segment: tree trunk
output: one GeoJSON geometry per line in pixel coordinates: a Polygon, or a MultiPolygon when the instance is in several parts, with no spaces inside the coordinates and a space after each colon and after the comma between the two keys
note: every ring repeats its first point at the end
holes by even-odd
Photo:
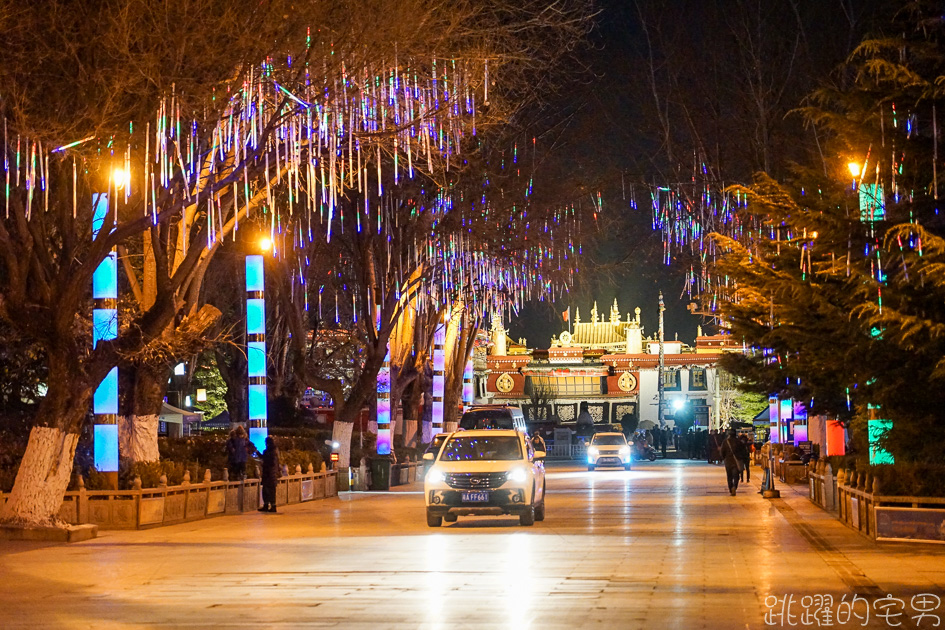
{"type": "Polygon", "coordinates": [[[71,477],[74,456],[79,435],[56,427],[35,426],[31,431],[27,447],[18,469],[13,489],[7,501],[0,509],[0,523],[25,526],[60,527],[66,525],[57,518],[71,477]]]}
{"type": "Polygon", "coordinates": [[[338,466],[341,468],[346,468],[350,466],[351,442],[354,424],[350,422],[338,421],[337,418],[333,424],[332,440],[340,445],[338,450],[339,456],[338,466]]]}
{"type": "Polygon", "coordinates": [[[405,419],[403,423],[404,429],[403,436],[404,434],[404,445],[408,448],[415,448],[419,445],[417,439],[418,438],[417,429],[418,422],[415,420],[409,420],[405,419]]]}
{"type": "Polygon", "coordinates": [[[158,423],[167,389],[168,378],[171,370],[163,365],[134,365],[128,384],[131,389],[130,408],[126,414],[118,416],[119,436],[119,455],[135,462],[151,462],[159,460],[158,437],[158,423]]]}
{"type": "MultiPolygon", "coordinates": [[[[91,406],[94,389],[86,380],[87,374],[78,363],[79,352],[69,347],[50,351],[48,359],[49,371],[47,380],[48,390],[37,412],[24,455],[20,463],[12,491],[7,501],[0,510],[0,523],[31,527],[60,527],[65,524],[57,517],[72,474],[75,452],[81,427],[91,406]]],[[[103,377],[107,372],[107,366],[100,365],[90,380],[103,377]]]]}
{"type": "Polygon", "coordinates": [[[153,462],[160,460],[157,435],[160,414],[153,414],[118,416],[119,436],[119,453],[121,457],[125,457],[135,462],[153,462]]]}

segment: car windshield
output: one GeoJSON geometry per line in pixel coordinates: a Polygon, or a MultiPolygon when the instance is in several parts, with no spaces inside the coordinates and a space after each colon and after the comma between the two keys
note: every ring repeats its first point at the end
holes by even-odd
{"type": "Polygon", "coordinates": [[[449,439],[442,452],[440,461],[477,461],[512,460],[523,459],[518,436],[460,436],[449,439]]]}
{"type": "Polygon", "coordinates": [[[607,446],[618,445],[623,445],[627,443],[623,435],[596,435],[591,442],[595,445],[603,445],[607,446]]]}
{"type": "Polygon", "coordinates": [[[437,453],[445,440],[448,436],[448,434],[439,434],[434,436],[433,440],[427,448],[427,452],[437,453]]]}
{"type": "Polygon", "coordinates": [[[460,421],[460,428],[465,430],[482,429],[514,429],[513,420],[511,412],[505,409],[481,409],[479,410],[474,410],[464,413],[460,421]]]}

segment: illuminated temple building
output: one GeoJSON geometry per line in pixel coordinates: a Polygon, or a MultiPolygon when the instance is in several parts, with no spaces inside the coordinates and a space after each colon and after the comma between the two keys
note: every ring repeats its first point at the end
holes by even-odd
{"type": "MultiPolygon", "coordinates": [[[[643,428],[657,425],[659,417],[658,404],[659,341],[645,336],[637,308],[633,317],[629,313],[622,319],[616,299],[607,318],[600,315],[595,302],[588,321],[581,321],[580,312],[576,311],[572,328],[553,338],[549,349],[528,349],[522,339],[519,344],[509,339],[500,319],[494,317],[491,332],[492,344],[486,360],[486,376],[482,402],[518,404],[529,420],[554,419],[566,424],[576,420],[581,402],[586,402],[595,423],[618,423],[625,414],[636,416],[643,428]]],[[[664,422],[673,427],[675,414],[682,409],[691,412],[696,426],[718,428],[719,392],[717,388],[716,363],[721,352],[742,349],[727,335],[703,336],[700,329],[693,348],[680,341],[664,341],[664,422]]]]}

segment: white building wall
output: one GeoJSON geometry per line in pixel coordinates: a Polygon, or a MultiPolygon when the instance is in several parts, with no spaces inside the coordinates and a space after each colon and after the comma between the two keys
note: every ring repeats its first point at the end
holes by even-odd
{"type": "Polygon", "coordinates": [[[658,423],[658,381],[657,377],[658,373],[656,369],[648,370],[641,370],[639,375],[640,383],[639,408],[639,415],[640,421],[649,420],[654,423],[658,423]]]}

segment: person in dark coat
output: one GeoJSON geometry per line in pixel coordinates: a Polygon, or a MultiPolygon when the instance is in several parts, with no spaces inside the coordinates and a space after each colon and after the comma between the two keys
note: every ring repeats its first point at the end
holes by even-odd
{"type": "Polygon", "coordinates": [[[751,459],[749,444],[749,440],[747,436],[743,434],[739,439],[739,448],[736,455],[740,462],[741,466],[741,471],[744,475],[743,481],[750,482],[750,457],[751,459]]]}
{"type": "Polygon", "coordinates": [[[267,437],[265,443],[266,447],[262,456],[262,476],[261,480],[262,490],[262,498],[263,504],[258,511],[276,513],[276,488],[277,482],[280,476],[281,468],[279,453],[278,449],[272,437],[267,437]]]}
{"type": "Polygon", "coordinates": [[[740,446],[740,442],[736,439],[736,431],[734,428],[729,431],[729,435],[723,442],[719,450],[720,457],[725,467],[728,485],[731,495],[735,496],[739,481],[740,473],[740,462],[737,455],[740,446]]]}
{"type": "Polygon", "coordinates": [[[240,424],[232,430],[226,443],[227,459],[227,465],[230,481],[240,481],[245,479],[246,475],[246,466],[250,450],[250,444],[245,429],[240,424]]]}

